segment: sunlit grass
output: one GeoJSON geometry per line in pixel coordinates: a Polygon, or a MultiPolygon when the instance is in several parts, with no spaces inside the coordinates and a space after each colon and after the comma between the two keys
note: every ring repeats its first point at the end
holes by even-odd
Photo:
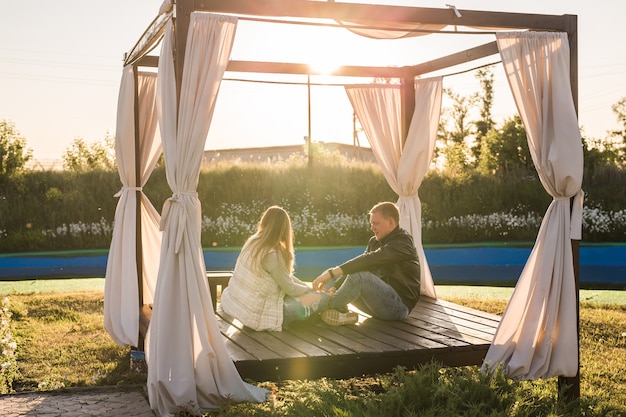
{"type": "MultiPolygon", "coordinates": [[[[225,404],[221,410],[206,415],[217,416],[296,416],[300,417],[327,416],[620,416],[626,415],[626,306],[591,303],[583,303],[581,311],[581,402],[566,404],[559,403],[556,379],[533,381],[513,381],[500,374],[489,376],[482,375],[477,367],[444,368],[436,364],[428,364],[416,370],[398,369],[393,373],[365,378],[264,382],[258,384],[273,392],[272,400],[261,404],[225,404]]],[[[10,293],[11,329],[17,345],[17,362],[19,373],[12,385],[13,390],[47,390],[61,387],[103,385],[125,385],[145,383],[145,375],[130,372],[129,351],[114,344],[103,328],[103,291],[85,291],[69,293],[10,293]]],[[[506,305],[506,299],[475,296],[478,288],[469,288],[464,293],[470,297],[447,296],[445,287],[437,287],[440,297],[463,305],[501,315],[506,305]]]]}
{"type": "Polygon", "coordinates": [[[24,390],[46,390],[74,386],[103,385],[140,382],[144,379],[130,372],[129,350],[119,348],[111,339],[103,328],[103,293],[99,292],[63,293],[46,293],[22,295],[11,295],[12,329],[17,344],[18,364],[20,377],[14,381],[13,389],[17,391],[24,390]]]}

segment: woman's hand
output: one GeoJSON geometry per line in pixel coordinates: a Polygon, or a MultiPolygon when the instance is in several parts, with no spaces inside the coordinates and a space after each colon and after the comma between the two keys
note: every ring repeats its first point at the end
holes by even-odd
{"type": "Polygon", "coordinates": [[[327,271],[325,271],[313,280],[312,286],[313,290],[324,290],[324,285],[330,281],[330,276],[327,271]]]}
{"type": "Polygon", "coordinates": [[[344,273],[340,267],[333,267],[328,269],[321,274],[313,281],[312,288],[315,290],[320,290],[332,294],[335,292],[336,288],[334,287],[327,289],[323,287],[331,280],[338,277],[344,273]]]}

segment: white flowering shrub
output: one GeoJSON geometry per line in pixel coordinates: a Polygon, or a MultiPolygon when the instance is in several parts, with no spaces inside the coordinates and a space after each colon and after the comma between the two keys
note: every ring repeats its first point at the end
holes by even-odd
{"type": "Polygon", "coordinates": [[[0,346],[1,350],[0,355],[0,394],[5,394],[13,391],[12,384],[18,375],[17,356],[17,345],[12,335],[11,326],[11,318],[12,314],[9,309],[10,301],[9,297],[3,297],[0,312],[0,346]]]}
{"type": "MultiPolygon", "coordinates": [[[[436,221],[426,218],[422,219],[423,243],[445,243],[494,241],[519,241],[535,239],[543,218],[543,214],[533,213],[521,205],[510,211],[479,215],[473,214],[451,217],[445,221],[436,221]]],[[[338,212],[323,215],[308,205],[299,210],[289,210],[289,202],[283,200],[281,204],[290,214],[294,231],[296,245],[310,246],[359,245],[367,241],[371,233],[369,227],[369,219],[366,214],[354,215],[338,212]]],[[[255,202],[254,209],[242,204],[226,205],[223,214],[215,218],[203,217],[202,223],[203,243],[214,246],[239,246],[255,231],[259,217],[266,207],[262,202],[255,202]]],[[[583,239],[588,238],[595,240],[610,240],[602,236],[620,236],[626,239],[626,209],[615,212],[606,211],[599,207],[585,207],[583,211],[583,239]]],[[[327,203],[342,207],[335,200],[327,203]]]]}
{"type": "Polygon", "coordinates": [[[112,236],[113,223],[102,217],[98,222],[92,222],[90,223],[79,221],[75,223],[64,223],[53,230],[42,230],[43,238],[57,242],[57,248],[74,248],[78,247],[85,248],[96,248],[109,247],[112,236]]]}
{"type": "Polygon", "coordinates": [[[56,228],[56,236],[69,236],[73,237],[90,236],[111,236],[113,227],[108,223],[106,219],[102,218],[99,222],[91,223],[85,223],[81,221],[74,223],[64,224],[56,228]]]}
{"type": "MultiPolygon", "coordinates": [[[[368,237],[369,227],[368,217],[364,215],[360,216],[353,216],[341,213],[322,215],[306,207],[298,211],[290,211],[287,204],[279,204],[290,213],[294,232],[296,245],[344,245],[354,241],[361,243],[368,237]]],[[[224,213],[215,218],[211,218],[205,215],[202,219],[202,237],[204,246],[241,246],[249,236],[255,232],[260,217],[266,207],[259,203],[255,211],[237,204],[225,206],[224,213]]]]}
{"type": "Polygon", "coordinates": [[[583,233],[594,239],[602,239],[602,235],[608,234],[615,237],[610,240],[619,241],[623,241],[626,237],[626,208],[615,212],[605,210],[599,205],[589,207],[583,207],[583,233]]]}
{"type": "Polygon", "coordinates": [[[340,213],[323,215],[307,210],[303,210],[303,212],[291,217],[292,221],[297,245],[340,245],[345,244],[353,239],[358,243],[363,244],[369,236],[369,221],[367,216],[353,216],[344,213],[340,213]]]}
{"type": "MultiPolygon", "coordinates": [[[[424,217],[422,221],[422,235],[424,243],[454,243],[496,241],[530,241],[536,238],[543,216],[519,205],[511,211],[486,214],[471,214],[451,217],[444,221],[438,221],[424,217]]],[[[305,192],[296,200],[282,200],[277,203],[290,213],[295,236],[295,244],[299,246],[320,246],[363,245],[371,235],[368,214],[362,213],[357,215],[341,212],[342,202],[329,196],[324,202],[334,210],[315,208],[310,201],[311,197],[305,192]]],[[[255,232],[260,217],[269,205],[263,201],[253,201],[249,203],[222,204],[216,215],[202,215],[201,230],[203,246],[241,246],[249,236],[255,232]]],[[[53,230],[32,231],[24,238],[54,242],[54,248],[107,248],[110,244],[114,225],[103,218],[99,222],[89,223],[83,222],[65,223],[53,230]]],[[[626,241],[626,209],[611,212],[598,205],[583,208],[583,241],[626,241]]],[[[7,236],[0,229],[0,240],[7,236]]]]}
{"type": "Polygon", "coordinates": [[[426,242],[431,241],[435,243],[470,242],[493,240],[532,240],[536,236],[543,217],[533,212],[524,212],[523,208],[518,206],[515,210],[508,212],[493,213],[484,215],[471,214],[462,216],[453,216],[444,222],[440,222],[424,219],[422,224],[424,240],[426,242]]]}

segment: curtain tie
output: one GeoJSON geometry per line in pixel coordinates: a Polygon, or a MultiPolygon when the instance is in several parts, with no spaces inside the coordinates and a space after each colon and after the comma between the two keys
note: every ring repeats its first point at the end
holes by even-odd
{"type": "Polygon", "coordinates": [[[113,196],[115,197],[119,197],[126,191],[141,191],[143,190],[142,187],[132,187],[124,186],[113,196]]]}
{"type": "MultiPolygon", "coordinates": [[[[160,224],[160,231],[164,231],[166,226],[170,220],[171,210],[172,203],[184,204],[185,198],[186,197],[198,198],[198,192],[175,192],[171,197],[166,200],[163,206],[160,224]]],[[[183,232],[185,228],[186,217],[186,210],[182,209],[178,211],[178,215],[176,227],[175,249],[175,253],[179,254],[180,246],[182,242],[183,232]]]]}
{"type": "Polygon", "coordinates": [[[172,197],[169,198],[169,200],[173,200],[180,201],[185,197],[198,197],[198,193],[196,192],[190,192],[180,191],[178,192],[174,192],[172,196],[172,197]]]}

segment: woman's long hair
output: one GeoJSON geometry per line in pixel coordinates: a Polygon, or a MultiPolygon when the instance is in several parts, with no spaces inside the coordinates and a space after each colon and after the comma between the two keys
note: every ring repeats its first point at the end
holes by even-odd
{"type": "Polygon", "coordinates": [[[290,218],[288,214],[282,207],[276,206],[270,206],[262,215],[257,227],[257,231],[245,243],[244,248],[250,247],[253,268],[258,272],[262,271],[262,262],[266,255],[273,250],[277,251],[285,262],[285,267],[289,273],[293,273],[294,265],[293,232],[290,218]]]}

